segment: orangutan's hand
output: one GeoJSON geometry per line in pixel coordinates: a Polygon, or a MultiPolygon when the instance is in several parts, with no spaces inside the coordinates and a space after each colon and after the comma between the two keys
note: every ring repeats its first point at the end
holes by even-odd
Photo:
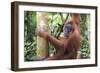
{"type": "Polygon", "coordinates": [[[44,31],[36,30],[36,34],[41,37],[45,38],[50,34],[48,32],[44,31]]]}

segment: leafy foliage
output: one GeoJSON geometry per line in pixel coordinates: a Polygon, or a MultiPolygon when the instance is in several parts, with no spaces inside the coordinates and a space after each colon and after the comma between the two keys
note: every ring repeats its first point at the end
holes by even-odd
{"type": "Polygon", "coordinates": [[[90,15],[82,14],[81,15],[81,20],[82,20],[80,25],[81,35],[82,38],[80,39],[82,40],[81,43],[81,58],[90,58],[90,43],[89,45],[90,38],[89,40],[90,34],[90,15]]]}
{"type": "MultiPolygon", "coordinates": [[[[36,21],[36,12],[32,11],[25,11],[24,14],[24,57],[25,59],[23,60],[28,61],[35,61],[36,59],[36,46],[37,42],[36,41],[36,37],[35,33],[36,25],[37,24],[36,21]]],[[[80,26],[81,34],[81,44],[82,42],[81,46],[81,50],[80,48],[81,54],[81,58],[83,59],[90,58],[90,43],[89,45],[90,38],[89,40],[90,34],[90,26],[89,28],[90,24],[90,15],[88,14],[81,14],[81,22],[80,26]]],[[[63,30],[62,30],[64,25],[63,25],[65,21],[71,18],[70,14],[68,13],[61,13],[51,12],[49,13],[48,14],[48,19],[49,31],[51,34],[52,35],[56,37],[56,38],[60,38],[58,37],[62,36],[63,32],[63,30]]],[[[56,50],[53,46],[49,44],[49,49],[48,47],[49,51],[49,55],[51,56],[55,54],[56,54],[56,50]]]]}
{"type": "Polygon", "coordinates": [[[30,61],[35,60],[36,52],[36,37],[35,33],[36,23],[36,12],[30,11],[25,11],[24,14],[24,24],[25,22],[24,31],[24,55],[25,61],[30,61]]]}

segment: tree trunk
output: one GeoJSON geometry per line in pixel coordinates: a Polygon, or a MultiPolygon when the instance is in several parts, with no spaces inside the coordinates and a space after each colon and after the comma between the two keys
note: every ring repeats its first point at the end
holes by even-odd
{"type": "MultiPolygon", "coordinates": [[[[40,59],[46,58],[48,55],[48,44],[47,40],[39,36],[37,36],[37,58],[40,59]]],[[[48,20],[47,13],[43,12],[37,12],[37,29],[41,31],[48,31],[48,20]]]]}

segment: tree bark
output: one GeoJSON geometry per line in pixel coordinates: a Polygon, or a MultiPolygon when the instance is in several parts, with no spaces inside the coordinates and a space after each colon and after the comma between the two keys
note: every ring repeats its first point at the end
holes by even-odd
{"type": "MultiPolygon", "coordinates": [[[[37,58],[39,59],[43,59],[47,57],[48,55],[48,44],[47,40],[39,36],[37,36],[37,58]]],[[[48,18],[47,13],[43,12],[37,12],[37,29],[40,31],[47,31],[48,33],[48,18]]]]}

